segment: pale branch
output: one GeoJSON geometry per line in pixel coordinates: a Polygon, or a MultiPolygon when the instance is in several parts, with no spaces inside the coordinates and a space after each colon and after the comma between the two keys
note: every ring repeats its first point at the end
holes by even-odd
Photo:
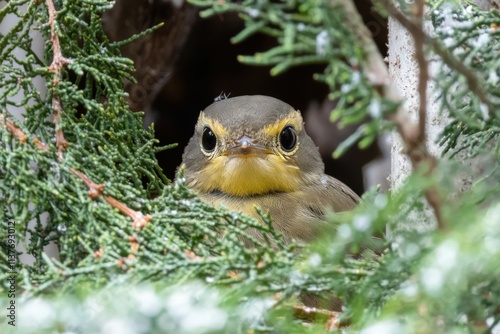
{"type": "Polygon", "coordinates": [[[425,0],[417,0],[415,4],[415,16],[414,21],[418,28],[411,32],[415,43],[415,57],[417,61],[419,72],[418,90],[419,94],[419,110],[418,114],[419,134],[417,141],[420,143],[425,143],[426,133],[427,105],[427,87],[429,78],[428,67],[428,62],[425,56],[425,37],[423,27],[425,0]]]}
{"type": "MultiPolygon", "coordinates": [[[[1,127],[5,126],[8,132],[9,132],[23,144],[25,144],[27,140],[27,137],[22,130],[17,127],[11,120],[7,118],[2,114],[0,114],[0,127],[1,127]]],[[[48,151],[49,149],[47,145],[39,140],[38,138],[34,138],[33,141],[36,147],[41,150],[44,151],[48,151]]]]}
{"type": "MultiPolygon", "coordinates": [[[[420,71],[419,84],[420,101],[419,112],[419,123],[415,124],[409,120],[408,113],[401,105],[402,99],[397,89],[392,82],[388,69],[368,29],[364,24],[360,15],[351,0],[341,0],[344,9],[347,25],[356,36],[359,41],[364,53],[366,74],[367,78],[382,96],[400,105],[396,113],[389,118],[396,123],[396,128],[403,142],[405,149],[414,169],[418,168],[424,163],[429,163],[427,174],[431,174],[437,165],[436,159],[427,149],[425,143],[426,109],[426,89],[428,78],[428,70],[424,52],[425,34],[422,25],[424,0],[419,0],[416,13],[420,16],[420,26],[412,22],[411,27],[416,29],[409,30],[419,47],[419,62],[425,69],[420,71]]],[[[425,191],[426,200],[432,208],[439,228],[445,228],[440,206],[440,201],[437,188],[434,186],[425,191]]],[[[386,0],[382,0],[386,7],[390,6],[386,0]]],[[[411,21],[405,17],[406,21],[411,21]]]]}
{"type": "MultiPolygon", "coordinates": [[[[423,27],[425,4],[425,0],[418,0],[415,4],[414,11],[415,15],[413,21],[396,9],[392,3],[387,5],[392,7],[400,14],[393,17],[401,23],[400,18],[410,24],[402,24],[413,37],[415,46],[415,56],[419,71],[418,89],[419,99],[418,122],[418,130],[414,142],[407,142],[408,148],[408,154],[414,168],[420,165],[424,162],[429,164],[426,174],[431,174],[437,165],[436,158],[428,152],[425,142],[426,138],[427,108],[427,89],[429,78],[428,62],[425,56],[426,35],[423,27]]],[[[425,196],[435,215],[438,226],[441,230],[445,228],[443,220],[439,195],[436,185],[425,190],[425,196]]]]}
{"type": "Polygon", "coordinates": [[[85,184],[89,190],[88,194],[91,199],[94,199],[100,196],[110,205],[129,217],[133,220],[132,225],[135,229],[141,229],[153,218],[149,215],[144,215],[141,211],[136,211],[130,208],[125,204],[108,195],[104,195],[103,191],[105,187],[103,184],[97,184],[91,180],[91,179],[81,172],[71,168],[71,172],[82,180],[85,184]]]}
{"type": "MultiPolygon", "coordinates": [[[[429,78],[429,64],[425,56],[425,35],[423,23],[424,22],[425,0],[417,0],[415,4],[415,14],[414,23],[417,28],[409,31],[414,40],[415,48],[415,56],[419,71],[418,89],[419,97],[419,104],[418,119],[419,129],[417,138],[417,144],[425,149],[427,114],[427,90],[429,78]]],[[[443,220],[439,196],[436,186],[434,186],[426,189],[425,193],[426,199],[433,210],[440,229],[446,228],[443,225],[443,220]]],[[[426,159],[430,164],[428,173],[432,173],[437,163],[436,159],[428,153],[426,159]]]]}
{"type": "MultiPolygon", "coordinates": [[[[63,57],[60,44],[59,37],[56,30],[56,17],[57,13],[54,4],[52,0],[46,0],[46,5],[48,9],[49,19],[48,24],[50,28],[50,38],[53,48],[53,59],[51,64],[49,67],[49,71],[53,72],[53,88],[62,80],[62,68],[71,61],[63,57]]],[[[63,110],[59,96],[53,90],[52,106],[54,113],[54,121],[56,133],[56,144],[58,157],[59,161],[62,161],[63,155],[63,151],[68,145],[63,133],[60,122],[63,110]]]]}

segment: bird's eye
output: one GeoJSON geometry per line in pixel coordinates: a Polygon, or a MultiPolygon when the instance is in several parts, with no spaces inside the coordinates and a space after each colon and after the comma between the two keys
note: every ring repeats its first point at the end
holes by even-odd
{"type": "Polygon", "coordinates": [[[281,132],[279,136],[279,140],[281,147],[284,151],[289,152],[293,150],[296,147],[297,143],[297,135],[295,129],[291,126],[286,126],[281,132]]]}
{"type": "Polygon", "coordinates": [[[215,134],[214,133],[210,128],[211,127],[206,126],[203,130],[202,139],[202,145],[203,149],[207,152],[212,152],[215,148],[217,143],[217,139],[215,134]]]}

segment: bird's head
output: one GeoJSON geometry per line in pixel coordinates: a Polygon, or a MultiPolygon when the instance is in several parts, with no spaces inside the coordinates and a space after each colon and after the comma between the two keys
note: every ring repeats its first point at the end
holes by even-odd
{"type": "Polygon", "coordinates": [[[217,192],[233,196],[242,197],[278,192],[286,192],[297,191],[310,176],[323,174],[324,166],[317,148],[305,131],[300,113],[289,105],[275,98],[264,96],[241,96],[215,102],[201,112],[194,133],[185,150],[183,157],[184,174],[188,187],[200,193],[217,192]]]}

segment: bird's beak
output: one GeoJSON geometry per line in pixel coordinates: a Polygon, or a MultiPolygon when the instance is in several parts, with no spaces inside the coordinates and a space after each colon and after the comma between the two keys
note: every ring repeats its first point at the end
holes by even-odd
{"type": "Polygon", "coordinates": [[[254,156],[264,156],[272,152],[264,146],[259,144],[253,139],[245,135],[235,141],[236,145],[229,148],[222,154],[230,156],[245,157],[243,158],[254,156]]]}

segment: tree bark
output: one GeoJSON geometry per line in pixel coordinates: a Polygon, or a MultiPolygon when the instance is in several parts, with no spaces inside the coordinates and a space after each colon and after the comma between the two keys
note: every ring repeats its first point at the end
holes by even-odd
{"type": "Polygon", "coordinates": [[[185,1],[173,0],[119,0],[103,17],[105,30],[111,41],[121,41],[163,22],[162,27],[132,42],[121,47],[122,55],[133,60],[136,71],[133,76],[138,83],[127,82],[125,88],[129,95],[129,105],[133,111],[141,111],[146,109],[171,75],[175,63],[191,29],[198,10],[185,1]]]}

